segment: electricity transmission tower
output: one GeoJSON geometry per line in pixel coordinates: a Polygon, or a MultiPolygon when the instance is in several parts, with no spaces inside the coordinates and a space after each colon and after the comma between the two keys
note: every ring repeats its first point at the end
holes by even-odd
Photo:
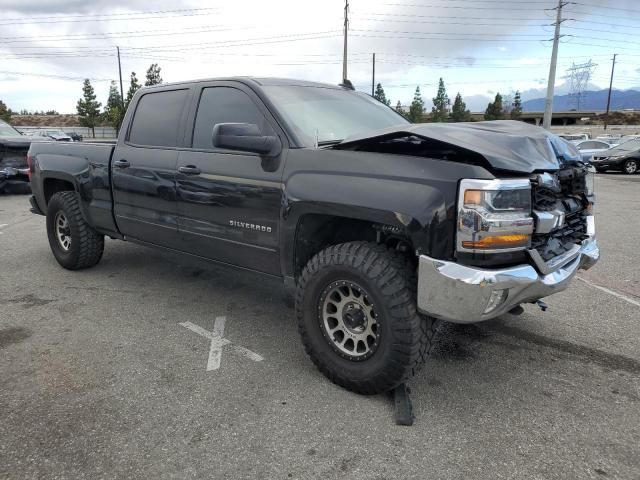
{"type": "Polygon", "coordinates": [[[567,69],[567,76],[570,81],[570,105],[579,111],[584,97],[584,91],[588,84],[597,65],[590,60],[589,61],[581,64],[572,63],[571,67],[567,69]]]}

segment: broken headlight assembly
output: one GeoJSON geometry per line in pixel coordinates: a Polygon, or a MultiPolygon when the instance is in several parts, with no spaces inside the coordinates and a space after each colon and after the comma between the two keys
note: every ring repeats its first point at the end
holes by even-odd
{"type": "Polygon", "coordinates": [[[460,182],[458,206],[457,251],[469,253],[494,253],[520,251],[530,247],[534,223],[531,214],[531,185],[529,179],[483,180],[465,179],[460,182]]]}

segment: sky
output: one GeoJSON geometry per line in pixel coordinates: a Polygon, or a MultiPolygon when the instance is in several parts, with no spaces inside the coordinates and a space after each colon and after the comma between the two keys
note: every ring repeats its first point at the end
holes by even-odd
{"type": "MultiPolygon", "coordinates": [[[[159,63],[165,82],[238,75],[286,77],[338,84],[342,76],[344,0],[233,0],[154,0],[0,0],[0,97],[12,110],[56,110],[62,113],[75,113],[75,106],[82,93],[82,79],[90,78],[100,102],[106,102],[110,81],[119,79],[116,46],[120,47],[125,94],[133,70],[140,80],[151,63],[159,63]]],[[[372,53],[376,53],[375,83],[381,82],[391,103],[409,104],[418,85],[428,106],[436,94],[439,77],[444,79],[451,100],[459,91],[473,112],[482,110],[497,91],[506,96],[521,90],[524,99],[542,97],[546,90],[557,0],[349,0],[348,77],[359,91],[371,92],[372,53]]],[[[614,89],[640,88],[640,3],[636,0],[576,0],[563,7],[555,93],[566,94],[571,86],[566,69],[591,60],[594,65],[589,89],[608,88],[613,54],[617,54],[614,89]]]]}

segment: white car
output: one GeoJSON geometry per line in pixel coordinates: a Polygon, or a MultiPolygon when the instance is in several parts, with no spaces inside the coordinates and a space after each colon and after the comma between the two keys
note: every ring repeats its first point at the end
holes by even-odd
{"type": "Polygon", "coordinates": [[[590,138],[589,134],[585,133],[576,133],[574,134],[559,134],[558,136],[562,138],[575,144],[576,143],[585,140],[589,140],[590,138]]]}
{"type": "Polygon", "coordinates": [[[33,133],[33,137],[42,137],[51,139],[57,141],[73,142],[73,139],[63,131],[58,129],[47,129],[45,130],[39,130],[33,133]]]}
{"type": "Polygon", "coordinates": [[[581,155],[584,161],[590,162],[595,154],[600,153],[611,148],[613,146],[608,143],[604,141],[600,140],[582,140],[584,141],[576,142],[575,144],[581,155]]]}

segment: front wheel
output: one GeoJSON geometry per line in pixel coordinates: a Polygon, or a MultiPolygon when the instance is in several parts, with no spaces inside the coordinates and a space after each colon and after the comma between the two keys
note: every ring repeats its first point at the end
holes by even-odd
{"type": "Polygon", "coordinates": [[[375,394],[391,390],[408,379],[424,361],[429,352],[436,327],[436,319],[419,315],[416,309],[416,292],[415,271],[400,254],[379,245],[363,242],[352,242],[329,247],[312,258],[303,270],[297,289],[296,308],[299,329],[306,352],[323,374],[336,384],[360,394],[375,394]]]}
{"type": "Polygon", "coordinates": [[[91,267],[98,263],[102,256],[104,248],[104,236],[95,231],[84,219],[81,213],[80,206],[76,193],[72,191],[61,191],[52,196],[47,207],[47,216],[46,220],[48,239],[53,254],[60,265],[69,270],[74,270],[91,267]]]}
{"type": "Polygon", "coordinates": [[[627,174],[633,174],[637,173],[638,169],[638,161],[634,159],[630,159],[625,162],[623,166],[623,172],[627,174]]]}

